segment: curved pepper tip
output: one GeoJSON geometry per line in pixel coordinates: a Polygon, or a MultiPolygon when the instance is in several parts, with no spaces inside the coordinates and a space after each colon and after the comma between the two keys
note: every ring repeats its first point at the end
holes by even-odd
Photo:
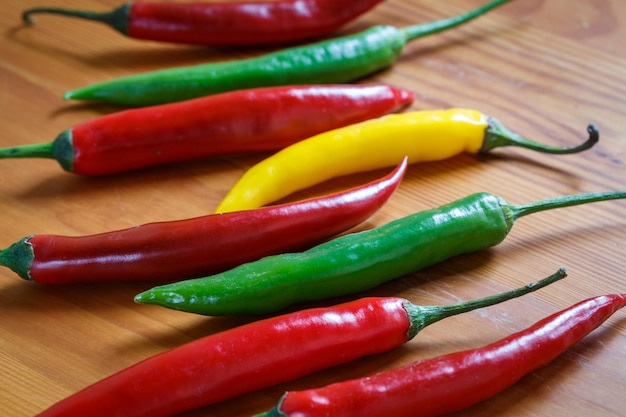
{"type": "Polygon", "coordinates": [[[134,296],[134,302],[138,304],[150,304],[151,300],[154,299],[154,293],[150,291],[144,291],[134,296]]]}
{"type": "Polygon", "coordinates": [[[396,89],[398,102],[405,106],[407,106],[411,104],[415,99],[415,94],[413,91],[405,89],[396,89]]]}

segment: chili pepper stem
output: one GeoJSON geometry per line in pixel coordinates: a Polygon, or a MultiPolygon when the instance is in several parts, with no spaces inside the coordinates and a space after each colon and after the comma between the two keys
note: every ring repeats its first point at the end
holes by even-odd
{"type": "Polygon", "coordinates": [[[541,144],[522,137],[511,131],[495,118],[490,118],[488,126],[486,130],[483,144],[480,150],[481,153],[485,153],[495,148],[509,146],[516,146],[544,153],[557,154],[571,154],[580,152],[588,149],[594,146],[599,140],[599,132],[596,126],[592,124],[588,125],[587,130],[589,136],[587,140],[579,145],[570,147],[560,147],[541,144]]]}
{"type": "Polygon", "coordinates": [[[28,236],[6,248],[0,250],[0,265],[9,268],[19,275],[22,278],[26,280],[32,280],[29,273],[30,268],[33,262],[34,256],[32,247],[28,242],[28,236]]]}
{"type": "Polygon", "coordinates": [[[41,158],[54,159],[67,171],[73,171],[74,148],[72,142],[72,131],[68,129],[59,134],[55,140],[49,143],[31,144],[16,146],[0,149],[0,159],[17,158],[41,158]]]}
{"type": "Polygon", "coordinates": [[[452,17],[425,24],[414,25],[401,29],[405,34],[407,42],[414,40],[421,37],[437,33],[463,24],[480,16],[497,7],[512,0],[495,0],[468,12],[452,17]]]}
{"type": "Polygon", "coordinates": [[[59,8],[48,8],[44,7],[27,9],[22,14],[22,20],[27,24],[34,24],[33,14],[38,14],[42,13],[53,14],[76,17],[81,18],[86,20],[97,21],[108,25],[114,29],[128,36],[128,21],[131,4],[126,4],[108,12],[96,12],[76,10],[71,10],[59,8]]]}
{"type": "Polygon", "coordinates": [[[0,159],[11,158],[53,158],[53,143],[42,143],[40,144],[31,144],[4,148],[0,149],[0,159]]]}
{"type": "Polygon", "coordinates": [[[404,304],[408,313],[412,324],[409,330],[409,339],[413,338],[416,334],[424,328],[432,324],[445,318],[501,303],[508,300],[519,297],[547,286],[566,277],[567,273],[565,268],[561,267],[557,272],[541,280],[533,282],[510,291],[478,299],[453,304],[438,306],[420,306],[409,303],[404,304]]]}
{"type": "Polygon", "coordinates": [[[513,205],[509,207],[510,213],[513,221],[521,217],[535,213],[548,210],[573,206],[596,202],[611,200],[622,199],[626,198],[626,190],[619,192],[608,192],[586,193],[574,195],[561,196],[530,203],[519,205],[513,205]]]}

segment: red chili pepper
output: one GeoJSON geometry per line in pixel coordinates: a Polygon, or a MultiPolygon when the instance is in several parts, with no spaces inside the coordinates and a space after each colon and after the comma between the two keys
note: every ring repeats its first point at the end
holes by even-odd
{"type": "Polygon", "coordinates": [[[112,174],[154,165],[220,155],[278,150],[296,142],[322,132],[380,116],[397,110],[411,102],[415,95],[410,91],[380,84],[370,85],[321,85],[273,87],[242,90],[181,102],[119,112],[97,118],[77,125],[61,133],[54,142],[0,149],[0,158],[46,157],[56,159],[65,170],[84,175],[112,174]]]}
{"type": "Polygon", "coordinates": [[[23,20],[28,23],[32,23],[31,14],[48,13],[72,16],[104,23],[124,34],[134,38],[167,42],[214,45],[252,45],[288,42],[319,36],[335,30],[379,4],[383,0],[352,0],[348,2],[333,0],[289,0],[260,1],[178,3],[150,2],[136,2],[127,4],[108,12],[94,12],[53,8],[33,8],[23,12],[23,20]]]}
{"type": "Polygon", "coordinates": [[[165,417],[293,379],[315,371],[368,355],[382,352],[401,345],[413,337],[423,328],[444,318],[501,302],[521,296],[565,277],[565,271],[561,270],[548,278],[511,291],[477,300],[445,306],[416,306],[401,298],[367,298],[327,308],[309,309],[261,320],[202,338],[149,358],[89,386],[40,413],[37,417],[165,417]]]}
{"type": "Polygon", "coordinates": [[[178,221],[153,223],[119,231],[80,237],[45,235],[28,236],[0,252],[0,265],[8,266],[23,278],[41,283],[53,284],[87,282],[169,280],[201,276],[209,271],[222,270],[272,254],[281,253],[289,249],[307,247],[359,224],[378,210],[397,188],[406,170],[406,158],[394,171],[382,178],[349,190],[317,198],[252,210],[206,216],[178,221]]]}
{"type": "Polygon", "coordinates": [[[359,417],[431,417],[461,410],[495,395],[512,385],[525,375],[547,364],[600,325],[618,310],[626,306],[626,294],[614,294],[589,299],[544,319],[529,328],[482,348],[458,352],[417,362],[368,377],[332,384],[322,388],[286,393],[274,409],[255,417],[320,417],[324,416],[359,417]]]}

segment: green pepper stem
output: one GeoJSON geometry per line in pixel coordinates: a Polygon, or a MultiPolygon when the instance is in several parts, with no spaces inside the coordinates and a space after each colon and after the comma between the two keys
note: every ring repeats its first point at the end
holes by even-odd
{"type": "Polygon", "coordinates": [[[73,167],[75,152],[72,142],[72,129],[66,129],[60,133],[54,141],[50,143],[33,144],[23,145],[5,148],[0,149],[0,159],[17,158],[44,158],[55,159],[65,171],[73,172],[73,167]]]}
{"type": "Polygon", "coordinates": [[[468,12],[452,17],[424,24],[414,25],[401,29],[405,33],[407,43],[408,42],[418,38],[440,32],[461,25],[482,15],[493,9],[511,1],[512,0],[495,0],[468,12]]]}
{"type": "Polygon", "coordinates": [[[108,12],[96,12],[76,10],[71,10],[59,8],[47,8],[43,7],[27,9],[22,14],[23,21],[27,24],[33,24],[34,22],[32,15],[42,13],[53,14],[76,17],[87,20],[96,21],[106,24],[118,31],[124,34],[128,35],[128,18],[131,5],[127,4],[108,12]]]}
{"type": "Polygon", "coordinates": [[[516,146],[544,153],[555,154],[571,154],[580,152],[592,148],[599,140],[599,132],[596,126],[592,124],[587,126],[588,139],[579,145],[568,147],[564,147],[552,146],[538,143],[522,137],[511,131],[495,118],[490,118],[485,134],[483,145],[479,152],[485,153],[495,148],[509,146],[516,146]]]}
{"type": "Polygon", "coordinates": [[[13,158],[54,158],[53,151],[53,143],[43,143],[41,144],[33,144],[4,148],[0,149],[0,159],[13,158]]]}
{"type": "Polygon", "coordinates": [[[448,317],[468,312],[476,309],[494,305],[515,298],[519,297],[547,286],[566,277],[567,275],[565,268],[561,267],[557,272],[541,280],[534,282],[528,284],[510,291],[486,297],[479,299],[441,306],[419,306],[406,302],[405,307],[409,315],[411,323],[411,327],[409,330],[409,339],[413,338],[417,333],[427,326],[448,317]]]}
{"type": "Polygon", "coordinates": [[[512,214],[514,220],[524,216],[538,212],[554,209],[567,207],[602,201],[621,199],[626,198],[626,191],[620,192],[607,192],[589,193],[556,197],[522,205],[514,205],[510,207],[512,214]]]}
{"type": "Polygon", "coordinates": [[[13,244],[7,248],[0,250],[0,265],[8,268],[12,270],[25,280],[31,280],[30,269],[34,259],[34,255],[32,247],[28,242],[29,236],[13,244]]]}

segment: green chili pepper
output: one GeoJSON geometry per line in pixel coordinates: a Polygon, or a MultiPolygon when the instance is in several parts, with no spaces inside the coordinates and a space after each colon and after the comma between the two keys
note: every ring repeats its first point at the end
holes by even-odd
{"type": "Polygon", "coordinates": [[[516,219],[535,212],[599,201],[626,198],[626,191],[564,196],[523,205],[511,205],[499,197],[486,193],[474,194],[435,209],[416,213],[371,230],[345,235],[322,244],[304,252],[270,256],[216,275],[159,286],[137,295],[134,300],[139,303],[155,304],[174,309],[208,315],[249,314],[262,314],[272,312],[296,303],[323,299],[368,290],[390,280],[432,265],[454,256],[495,246],[504,240],[516,219]]]}
{"type": "Polygon", "coordinates": [[[66,99],[97,100],[132,106],[144,106],[184,100],[223,92],[247,88],[295,84],[343,83],[355,80],[392,65],[409,41],[463,24],[511,0],[496,0],[463,14],[434,22],[399,29],[391,26],[375,26],[360,33],[298,47],[291,48],[249,59],[168,69],[125,77],[90,85],[64,94],[66,99]]]}

